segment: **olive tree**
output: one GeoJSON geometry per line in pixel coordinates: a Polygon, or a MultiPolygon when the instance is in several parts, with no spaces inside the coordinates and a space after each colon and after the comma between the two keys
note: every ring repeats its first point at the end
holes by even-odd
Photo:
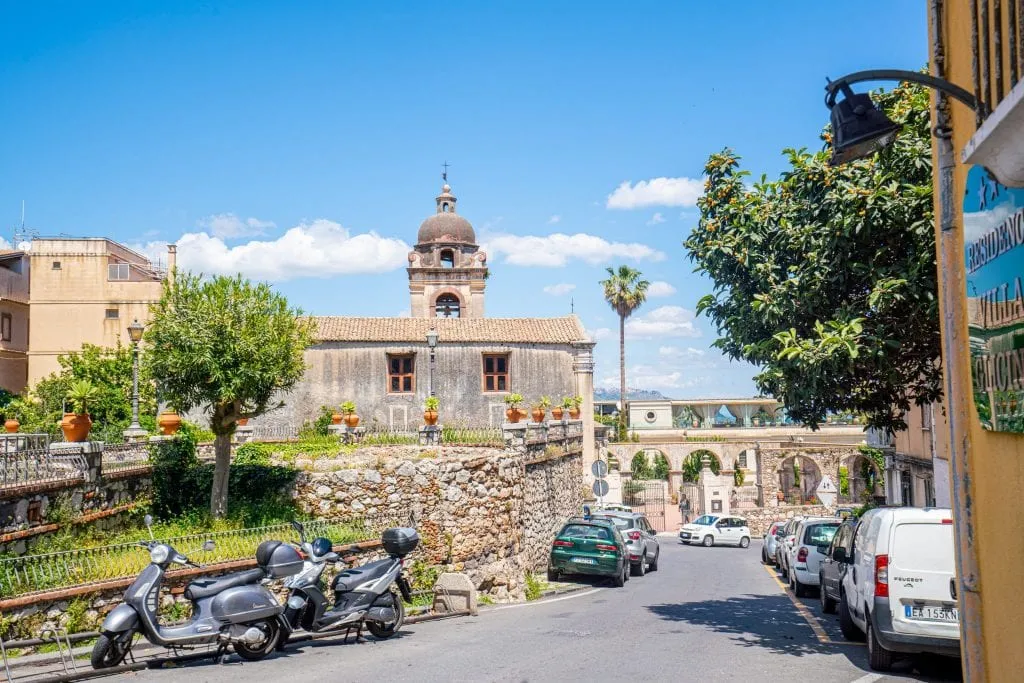
{"type": "Polygon", "coordinates": [[[312,324],[265,283],[254,284],[240,276],[208,278],[176,273],[165,283],[161,300],[151,308],[152,317],[145,334],[145,361],[149,372],[161,389],[162,397],[181,412],[199,408],[206,412],[215,440],[216,463],[211,494],[211,514],[222,518],[227,511],[231,437],[240,419],[256,417],[283,404],[274,398],[294,387],[305,371],[303,352],[312,340],[312,324]]]}

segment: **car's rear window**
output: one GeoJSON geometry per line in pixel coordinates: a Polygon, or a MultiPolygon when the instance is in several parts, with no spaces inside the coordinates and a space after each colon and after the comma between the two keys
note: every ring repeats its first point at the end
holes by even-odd
{"type": "Polygon", "coordinates": [[[634,526],[634,520],[628,518],[616,517],[609,516],[604,518],[612,522],[620,529],[632,529],[634,526]]]}
{"type": "Polygon", "coordinates": [[[823,546],[831,543],[832,539],[840,525],[838,522],[834,524],[827,523],[810,525],[806,529],[804,535],[803,543],[807,545],[823,546]]]}
{"type": "Polygon", "coordinates": [[[560,536],[566,536],[576,538],[603,540],[611,540],[611,532],[606,528],[601,526],[581,524],[570,524],[563,529],[560,536]]]}

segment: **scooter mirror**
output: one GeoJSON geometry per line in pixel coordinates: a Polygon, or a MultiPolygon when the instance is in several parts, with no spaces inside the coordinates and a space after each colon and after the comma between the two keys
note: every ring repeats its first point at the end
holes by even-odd
{"type": "Polygon", "coordinates": [[[155,538],[152,531],[152,527],[153,519],[152,515],[148,514],[144,518],[144,523],[146,526],[152,541],[155,538]]]}
{"type": "Polygon", "coordinates": [[[210,552],[214,550],[216,546],[215,542],[212,540],[208,540],[203,543],[202,549],[207,552],[210,552]]]}
{"type": "Polygon", "coordinates": [[[300,537],[304,539],[304,528],[303,524],[297,521],[293,520],[291,523],[292,528],[296,530],[300,537]]]}

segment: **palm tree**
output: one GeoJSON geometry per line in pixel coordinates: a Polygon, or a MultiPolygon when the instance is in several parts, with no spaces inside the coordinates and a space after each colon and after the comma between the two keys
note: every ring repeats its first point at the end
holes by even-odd
{"type": "Polygon", "coordinates": [[[625,320],[645,302],[649,282],[642,279],[639,271],[624,265],[616,269],[607,268],[608,278],[600,282],[607,302],[620,317],[620,395],[621,411],[619,421],[619,438],[625,435],[627,420],[625,352],[625,320]]]}

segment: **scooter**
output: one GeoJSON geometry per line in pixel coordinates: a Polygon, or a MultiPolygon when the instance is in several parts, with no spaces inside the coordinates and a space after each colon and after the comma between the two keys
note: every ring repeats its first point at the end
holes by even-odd
{"type": "Polygon", "coordinates": [[[383,534],[383,544],[389,558],[342,571],[332,580],[331,589],[334,595],[334,605],[329,607],[324,591],[322,576],[327,565],[342,560],[333,550],[331,540],[320,537],[307,542],[303,525],[298,522],[291,522],[300,537],[302,550],[307,556],[302,571],[286,580],[284,584],[290,591],[286,604],[284,619],[289,628],[288,634],[300,628],[308,632],[325,632],[355,629],[358,635],[364,625],[378,639],[390,638],[401,628],[405,617],[404,602],[412,599],[410,585],[403,573],[404,557],[413,551],[419,542],[418,532],[409,528],[388,529],[383,534]],[[401,597],[392,589],[393,584],[398,587],[401,597]]]}
{"type": "MultiPolygon", "coordinates": [[[[294,547],[280,541],[265,541],[257,548],[256,557],[259,568],[212,578],[203,578],[191,582],[183,593],[192,603],[192,619],[186,624],[175,626],[160,626],[157,613],[161,584],[168,568],[175,564],[198,568],[202,567],[169,545],[155,540],[151,529],[152,517],[146,514],[145,521],[152,540],[137,543],[149,552],[151,562],[126,591],[123,603],[114,608],[105,619],[91,655],[91,664],[95,670],[118,666],[129,653],[136,633],[141,632],[150,643],[170,648],[185,648],[214,643],[219,643],[218,656],[223,656],[229,644],[242,659],[254,661],[264,658],[276,648],[287,626],[282,619],[283,609],[269,590],[260,584],[270,579],[293,575],[302,569],[302,558],[294,547]]],[[[203,547],[207,552],[213,549],[213,541],[207,541],[203,547]]]]}

